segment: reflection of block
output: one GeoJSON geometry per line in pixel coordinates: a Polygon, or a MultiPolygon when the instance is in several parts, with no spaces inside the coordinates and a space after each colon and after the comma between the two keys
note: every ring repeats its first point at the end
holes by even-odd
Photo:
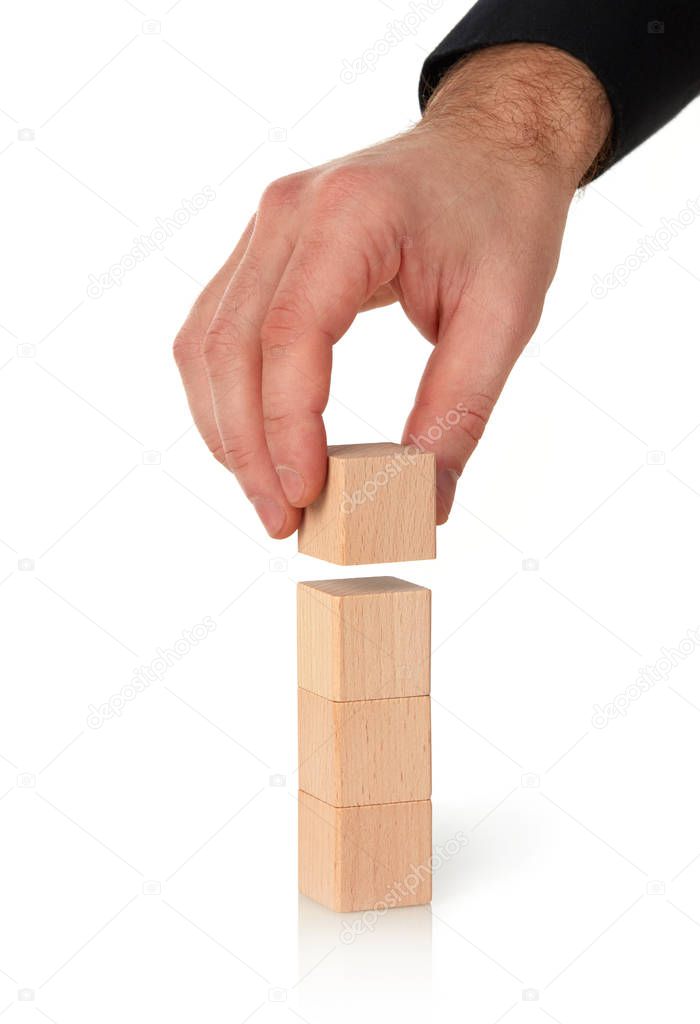
{"type": "Polygon", "coordinates": [[[297,588],[298,656],[298,685],[336,701],[423,695],[430,692],[430,614],[431,594],[428,589],[391,577],[321,581],[300,583],[297,588]]]}
{"type": "Polygon", "coordinates": [[[431,854],[431,805],[430,800],[343,808],[332,807],[302,791],[299,795],[299,888],[302,893],[335,911],[344,912],[429,903],[431,898],[431,876],[429,865],[431,854]]]}
{"type": "Polygon", "coordinates": [[[299,688],[299,787],[307,793],[337,807],[429,799],[431,793],[430,700],[428,696],[377,700],[336,702],[299,688]]]}
{"type": "Polygon", "coordinates": [[[427,559],[435,557],[435,455],[419,452],[415,447],[381,443],[329,447],[328,475],[324,489],[318,499],[305,510],[298,536],[299,551],[338,564],[355,564],[427,559]]]}

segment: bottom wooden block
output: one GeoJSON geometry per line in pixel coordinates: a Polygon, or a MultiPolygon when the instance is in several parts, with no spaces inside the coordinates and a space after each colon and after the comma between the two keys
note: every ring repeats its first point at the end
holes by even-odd
{"type": "Polygon", "coordinates": [[[299,797],[299,888],[302,893],[335,911],[344,912],[424,904],[430,902],[432,894],[430,863],[432,840],[431,800],[426,800],[336,808],[300,790],[299,797]]]}

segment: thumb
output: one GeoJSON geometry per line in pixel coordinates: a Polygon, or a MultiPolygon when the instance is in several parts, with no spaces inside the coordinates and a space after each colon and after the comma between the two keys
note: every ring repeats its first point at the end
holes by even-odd
{"type": "Polygon", "coordinates": [[[415,403],[404,429],[403,444],[412,444],[424,451],[432,451],[436,456],[437,482],[437,521],[440,525],[446,521],[453,503],[458,479],[482,435],[494,405],[517,358],[531,333],[528,321],[521,317],[506,321],[495,302],[487,302],[463,294],[457,308],[446,325],[442,325],[436,346],[428,362],[417,392],[415,403]]]}

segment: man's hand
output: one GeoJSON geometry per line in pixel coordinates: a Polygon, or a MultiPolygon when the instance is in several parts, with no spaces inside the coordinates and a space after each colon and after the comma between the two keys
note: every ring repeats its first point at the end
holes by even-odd
{"type": "Polygon", "coordinates": [[[438,523],[447,520],[458,477],[477,443],[510,370],[539,321],[544,298],[555,271],[570,200],[609,136],[611,114],[603,89],[587,67],[559,50],[532,44],[515,44],[481,51],[450,72],[431,99],[422,121],[408,133],[363,151],[271,183],[233,253],[196,302],[175,343],[175,354],[197,427],[214,456],[234,473],[272,537],[286,537],[298,527],[302,508],[314,500],[323,486],[326,468],[326,439],[322,417],[329,391],[333,343],[346,332],[358,312],[398,300],[412,323],[434,345],[404,432],[404,440],[436,453],[438,470],[438,523]]]}

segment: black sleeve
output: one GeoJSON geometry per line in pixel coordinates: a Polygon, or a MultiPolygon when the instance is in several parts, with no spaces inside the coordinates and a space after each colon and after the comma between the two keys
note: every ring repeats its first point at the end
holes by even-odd
{"type": "Polygon", "coordinates": [[[419,94],[422,111],[443,74],[464,55],[487,46],[517,42],[537,42],[561,48],[588,65],[607,91],[614,115],[612,150],[607,166],[619,160],[666,123],[700,92],[700,0],[522,0],[479,0],[425,61],[422,73],[419,94]]]}

